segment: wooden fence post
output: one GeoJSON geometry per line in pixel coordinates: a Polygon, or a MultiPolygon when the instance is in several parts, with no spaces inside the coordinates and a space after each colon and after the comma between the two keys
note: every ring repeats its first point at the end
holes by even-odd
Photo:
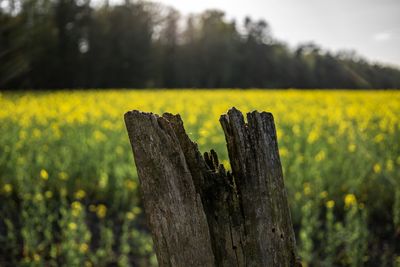
{"type": "Polygon", "coordinates": [[[231,165],[232,173],[226,171],[223,165],[219,163],[217,153],[212,150],[201,155],[196,144],[190,140],[186,133],[180,116],[166,113],[161,116],[131,110],[124,115],[138,173],[147,221],[152,234],[159,266],[241,266],[302,266],[297,259],[295,240],[279,157],[275,128],[272,114],[264,112],[253,112],[247,114],[248,123],[245,123],[242,113],[233,107],[227,114],[221,116],[220,121],[224,131],[231,165]]]}

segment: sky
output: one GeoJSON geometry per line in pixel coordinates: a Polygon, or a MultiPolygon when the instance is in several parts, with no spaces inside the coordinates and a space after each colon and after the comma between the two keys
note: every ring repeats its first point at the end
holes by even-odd
{"type": "Polygon", "coordinates": [[[400,68],[400,0],[247,0],[243,1],[233,0],[159,0],[156,1],[174,7],[184,15],[191,13],[199,13],[207,9],[219,9],[225,11],[228,19],[235,19],[241,23],[246,15],[254,19],[263,19],[268,22],[276,39],[286,42],[291,48],[301,43],[312,41],[324,48],[334,52],[345,49],[354,50],[360,55],[373,62],[379,62],[400,68]]]}

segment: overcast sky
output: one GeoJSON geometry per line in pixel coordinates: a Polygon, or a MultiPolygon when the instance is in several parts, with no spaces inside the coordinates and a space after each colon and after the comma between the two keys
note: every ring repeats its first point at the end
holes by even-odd
{"type": "Polygon", "coordinates": [[[232,0],[158,0],[158,2],[175,7],[183,14],[198,13],[208,9],[215,8],[225,11],[228,19],[235,18],[241,23],[244,17],[248,15],[254,19],[265,19],[271,26],[273,35],[278,39],[286,42],[292,47],[303,42],[312,41],[331,51],[337,51],[343,49],[353,49],[363,56],[370,60],[394,65],[400,68],[400,0],[246,0],[242,1],[232,0]]]}

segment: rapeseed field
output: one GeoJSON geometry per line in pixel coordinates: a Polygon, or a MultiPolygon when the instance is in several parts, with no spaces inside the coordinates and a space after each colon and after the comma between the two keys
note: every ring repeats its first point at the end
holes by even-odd
{"type": "Polygon", "coordinates": [[[164,112],[179,113],[192,140],[198,143],[201,151],[215,149],[226,166],[228,166],[224,135],[218,121],[220,115],[233,106],[244,112],[255,110],[272,112],[277,126],[279,148],[299,252],[304,266],[400,266],[400,91],[356,91],[236,90],[116,90],[100,91],[77,91],[0,93],[0,266],[152,266],[157,264],[153,251],[151,238],[146,227],[138,187],[138,182],[131,150],[123,119],[125,111],[136,109],[160,114],[164,112]]]}

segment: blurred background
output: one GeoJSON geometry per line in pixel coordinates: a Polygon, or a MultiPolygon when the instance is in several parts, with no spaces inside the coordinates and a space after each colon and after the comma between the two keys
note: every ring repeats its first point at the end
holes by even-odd
{"type": "Polygon", "coordinates": [[[275,0],[264,1],[256,0],[245,2],[164,0],[159,3],[147,1],[71,0],[0,0],[0,89],[109,88],[297,88],[400,88],[400,18],[400,5],[397,0],[370,1],[323,1],[309,0],[305,2],[290,0],[279,1],[275,0]]]}
{"type": "Polygon", "coordinates": [[[80,266],[91,267],[158,266],[140,195],[140,185],[123,119],[124,112],[135,109],[160,114],[168,112],[181,114],[187,132],[202,152],[215,149],[226,168],[230,168],[223,132],[218,122],[219,116],[233,106],[245,113],[255,110],[272,112],[275,118],[280,154],[299,254],[304,267],[365,266],[400,267],[400,76],[400,2],[396,0],[250,0],[244,1],[206,0],[201,1],[163,0],[159,2],[126,0],[0,0],[0,143],[0,267],[80,266]]]}

